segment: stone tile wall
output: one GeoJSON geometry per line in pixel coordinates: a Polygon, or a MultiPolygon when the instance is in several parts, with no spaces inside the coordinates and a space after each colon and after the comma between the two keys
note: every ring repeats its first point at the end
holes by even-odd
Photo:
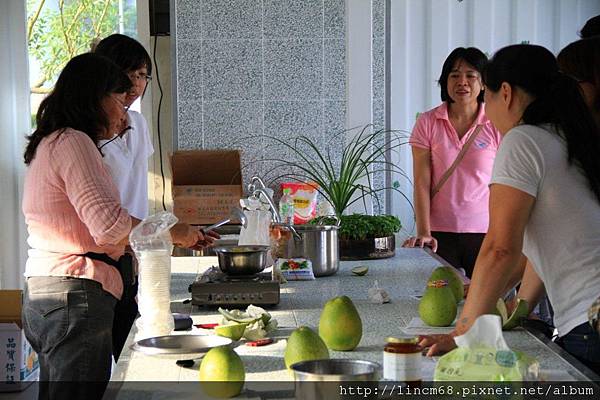
{"type": "Polygon", "coordinates": [[[329,149],[334,159],[341,157],[341,140],[329,140],[334,133],[342,131],[345,126],[346,95],[345,0],[175,0],[176,69],[177,149],[213,149],[217,148],[240,149],[243,154],[243,176],[246,181],[255,173],[272,180],[290,169],[278,168],[278,162],[265,160],[278,159],[288,160],[294,155],[270,137],[291,143],[299,134],[308,136],[323,149],[329,149]]]}

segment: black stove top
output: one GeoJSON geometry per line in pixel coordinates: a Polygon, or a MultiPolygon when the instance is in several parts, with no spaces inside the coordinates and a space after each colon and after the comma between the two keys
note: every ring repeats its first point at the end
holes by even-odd
{"type": "Polygon", "coordinates": [[[190,285],[189,290],[192,295],[192,305],[236,306],[253,304],[256,305],[275,305],[279,303],[280,295],[280,290],[279,283],[273,280],[270,272],[266,273],[262,273],[250,276],[228,276],[221,272],[218,267],[212,267],[201,275],[190,285]]]}

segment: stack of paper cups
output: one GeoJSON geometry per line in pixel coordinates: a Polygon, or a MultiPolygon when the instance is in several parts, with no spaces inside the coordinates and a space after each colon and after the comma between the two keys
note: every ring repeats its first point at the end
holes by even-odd
{"type": "Polygon", "coordinates": [[[168,250],[160,249],[162,250],[147,250],[136,253],[139,264],[139,277],[138,306],[141,317],[136,322],[138,330],[137,340],[144,338],[170,334],[174,327],[174,323],[170,308],[170,284],[171,274],[170,255],[168,250]]]}

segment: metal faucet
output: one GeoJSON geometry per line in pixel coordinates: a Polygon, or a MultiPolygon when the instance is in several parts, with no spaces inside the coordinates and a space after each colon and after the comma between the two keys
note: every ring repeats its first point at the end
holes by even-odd
{"type": "Polygon", "coordinates": [[[263,180],[258,176],[254,176],[251,178],[251,182],[248,185],[248,191],[252,193],[256,190],[256,185],[257,181],[260,185],[260,188],[266,188],[266,186],[263,180]]]}
{"type": "Polygon", "coordinates": [[[252,196],[260,199],[261,194],[267,201],[270,207],[273,217],[273,221],[274,223],[286,226],[292,233],[296,241],[297,240],[302,240],[302,238],[293,225],[289,224],[282,224],[282,221],[278,211],[270,196],[266,193],[265,188],[259,188],[254,190],[252,196]]]}
{"type": "Polygon", "coordinates": [[[265,188],[258,188],[253,191],[252,196],[259,199],[261,195],[266,199],[270,207],[273,217],[273,221],[276,223],[281,223],[281,218],[275,205],[273,201],[270,196],[269,196],[265,190],[265,188]]]}

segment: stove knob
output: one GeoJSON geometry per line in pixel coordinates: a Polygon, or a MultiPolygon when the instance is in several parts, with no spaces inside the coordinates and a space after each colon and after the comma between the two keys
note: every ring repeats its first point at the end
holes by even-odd
{"type": "Polygon", "coordinates": [[[249,297],[251,300],[255,299],[255,293],[254,295],[253,293],[249,295],[249,297]]]}
{"type": "Polygon", "coordinates": [[[241,294],[241,298],[242,300],[246,300],[246,294],[241,294]]]}
{"type": "Polygon", "coordinates": [[[215,294],[214,296],[214,300],[216,301],[220,301],[221,299],[221,295],[219,294],[215,294]]]}

